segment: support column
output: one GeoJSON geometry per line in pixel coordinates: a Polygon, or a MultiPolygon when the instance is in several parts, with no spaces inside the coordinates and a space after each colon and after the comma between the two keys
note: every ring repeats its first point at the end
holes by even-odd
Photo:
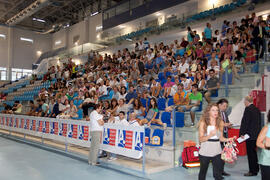
{"type": "Polygon", "coordinates": [[[8,29],[8,37],[7,35],[8,41],[8,56],[7,71],[7,80],[11,80],[12,74],[13,58],[13,50],[14,44],[13,46],[14,42],[13,44],[14,40],[13,42],[14,36],[14,29],[10,27],[8,29]]]}

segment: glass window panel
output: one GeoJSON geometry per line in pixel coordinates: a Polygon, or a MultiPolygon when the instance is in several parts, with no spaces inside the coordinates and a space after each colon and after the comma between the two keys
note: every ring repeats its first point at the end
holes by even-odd
{"type": "Polygon", "coordinates": [[[124,3],[116,7],[116,13],[117,15],[125,12],[129,10],[129,2],[125,2],[127,3],[124,3]]]}
{"type": "Polygon", "coordinates": [[[6,80],[7,76],[6,78],[6,71],[1,71],[1,80],[6,80]]]}

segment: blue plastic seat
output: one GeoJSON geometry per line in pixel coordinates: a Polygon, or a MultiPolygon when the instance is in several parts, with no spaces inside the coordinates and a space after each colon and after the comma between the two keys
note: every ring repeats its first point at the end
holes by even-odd
{"type": "Polygon", "coordinates": [[[166,99],[164,98],[158,98],[157,103],[158,109],[161,110],[165,110],[166,106],[166,99]]]}
{"type": "Polygon", "coordinates": [[[182,112],[175,112],[175,126],[178,127],[184,127],[184,113],[182,112]]]}
{"type": "Polygon", "coordinates": [[[167,124],[168,127],[171,127],[172,126],[171,121],[171,113],[169,112],[163,112],[161,116],[161,120],[162,122],[167,124]]]}
{"type": "Polygon", "coordinates": [[[143,98],[140,99],[140,100],[144,108],[145,107],[146,109],[146,106],[147,100],[143,98]]]}
{"type": "Polygon", "coordinates": [[[168,106],[170,106],[174,105],[174,101],[173,98],[169,98],[168,102],[168,106]]]}

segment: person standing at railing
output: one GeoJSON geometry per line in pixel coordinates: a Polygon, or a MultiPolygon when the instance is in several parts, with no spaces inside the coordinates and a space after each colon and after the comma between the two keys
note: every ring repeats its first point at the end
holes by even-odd
{"type": "Polygon", "coordinates": [[[104,123],[103,119],[103,115],[101,115],[102,108],[100,104],[97,104],[94,109],[95,110],[91,112],[90,117],[90,129],[91,143],[89,155],[88,157],[88,161],[89,165],[93,165],[95,166],[100,164],[101,163],[97,162],[99,149],[101,141],[103,128],[104,123]]]}
{"type": "Polygon", "coordinates": [[[265,44],[264,39],[267,34],[266,30],[265,29],[265,22],[263,21],[256,23],[255,29],[254,27],[252,34],[253,36],[253,41],[255,45],[255,48],[257,52],[256,59],[258,60],[259,58],[263,58],[265,49],[265,44]]]}

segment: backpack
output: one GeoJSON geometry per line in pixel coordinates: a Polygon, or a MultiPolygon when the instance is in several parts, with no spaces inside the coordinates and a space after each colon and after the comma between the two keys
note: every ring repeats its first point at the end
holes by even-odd
{"type": "Polygon", "coordinates": [[[199,151],[197,147],[195,146],[189,146],[191,147],[186,147],[183,149],[182,156],[183,165],[181,166],[186,167],[198,167],[199,165],[199,151]],[[190,165],[190,164],[195,164],[191,166],[190,165]]]}

